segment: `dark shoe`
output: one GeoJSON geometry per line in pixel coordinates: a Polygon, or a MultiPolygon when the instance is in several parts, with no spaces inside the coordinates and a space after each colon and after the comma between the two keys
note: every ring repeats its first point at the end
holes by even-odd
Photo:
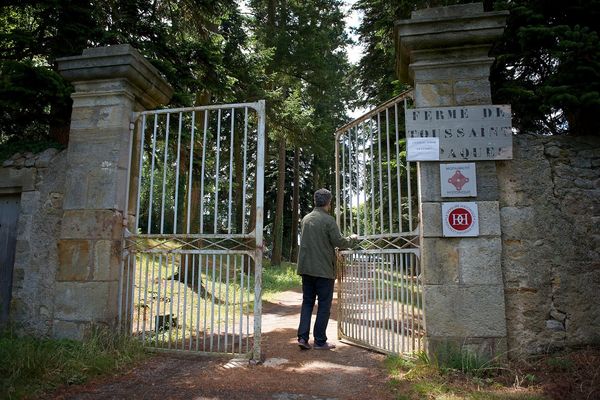
{"type": "Polygon", "coordinates": [[[298,346],[299,346],[301,350],[307,350],[311,349],[311,347],[309,343],[304,339],[300,338],[302,339],[298,339],[298,346]]]}
{"type": "Polygon", "coordinates": [[[312,347],[316,350],[331,350],[336,348],[336,345],[334,344],[328,343],[326,342],[320,345],[316,344],[312,347]]]}

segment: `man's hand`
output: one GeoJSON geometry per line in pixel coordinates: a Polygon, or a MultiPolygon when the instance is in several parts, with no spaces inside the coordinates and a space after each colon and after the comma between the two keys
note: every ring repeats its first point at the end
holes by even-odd
{"type": "Polygon", "coordinates": [[[358,240],[358,236],[357,234],[353,234],[348,237],[352,240],[358,240]]]}

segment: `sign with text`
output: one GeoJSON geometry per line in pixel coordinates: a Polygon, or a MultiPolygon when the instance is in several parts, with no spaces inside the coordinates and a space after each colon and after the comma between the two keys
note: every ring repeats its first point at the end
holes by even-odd
{"type": "Polygon", "coordinates": [[[473,202],[444,202],[442,206],[443,236],[446,237],[475,237],[479,235],[478,210],[477,203],[473,202]]]}
{"type": "Polygon", "coordinates": [[[407,161],[426,161],[439,160],[440,151],[439,138],[434,137],[432,138],[411,138],[407,139],[407,161]]]}
{"type": "MultiPolygon", "coordinates": [[[[513,158],[512,145],[512,129],[510,105],[485,105],[481,106],[466,106],[405,109],[405,120],[407,143],[412,139],[439,138],[439,158],[419,161],[453,161],[504,160],[513,158]]],[[[411,160],[412,155],[409,148],[407,148],[407,160],[411,160]]]]}
{"type": "Polygon", "coordinates": [[[453,163],[449,164],[440,163],[441,197],[477,197],[476,172],[476,163],[453,163]]]}

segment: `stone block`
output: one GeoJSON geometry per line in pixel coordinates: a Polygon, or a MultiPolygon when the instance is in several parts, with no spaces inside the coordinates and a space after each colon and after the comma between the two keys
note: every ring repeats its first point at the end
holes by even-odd
{"type": "Polygon", "coordinates": [[[55,318],[62,320],[77,321],[97,321],[110,322],[115,321],[118,315],[118,308],[117,304],[118,292],[118,282],[57,282],[56,287],[56,294],[54,306],[55,312],[55,318]]]}
{"type": "Polygon", "coordinates": [[[35,163],[35,166],[39,168],[45,168],[49,166],[52,160],[59,152],[60,151],[54,148],[49,148],[37,155],[35,163]]]}
{"type": "Polygon", "coordinates": [[[421,217],[422,237],[442,237],[442,224],[441,207],[441,203],[432,203],[422,202],[420,213],[421,217]]]}
{"type": "Polygon", "coordinates": [[[117,170],[111,163],[105,162],[101,167],[89,173],[87,179],[86,209],[118,209],[123,207],[121,204],[120,208],[117,203],[117,170]]]}
{"type": "Polygon", "coordinates": [[[130,115],[127,114],[126,108],[121,103],[130,101],[129,100],[126,92],[127,88],[118,88],[114,90],[122,90],[122,92],[101,96],[97,96],[79,97],[74,104],[71,124],[71,128],[74,132],[80,129],[97,129],[122,127],[128,130],[130,115]]]}
{"type": "MultiPolygon", "coordinates": [[[[433,51],[420,54],[419,60],[410,64],[415,80],[418,84],[427,83],[445,82],[452,86],[456,80],[483,79],[488,79],[490,67],[495,59],[488,57],[486,53],[480,49],[474,48],[460,48],[462,49],[452,51],[453,55],[453,59],[444,58],[447,54],[442,51],[433,51]],[[478,59],[477,63],[468,62],[474,58],[478,59]]],[[[417,104],[418,107],[427,107],[427,105],[423,105],[417,104]]],[[[456,100],[453,91],[453,100],[456,100]]]]}
{"type": "Polygon", "coordinates": [[[421,261],[423,280],[423,284],[459,284],[459,245],[460,239],[456,238],[431,238],[423,237],[421,244],[421,261]]]}
{"type": "Polygon", "coordinates": [[[32,215],[38,210],[39,206],[40,193],[37,191],[23,191],[21,195],[20,210],[21,214],[32,215]]]}
{"type": "Polygon", "coordinates": [[[428,335],[440,337],[507,337],[503,287],[499,285],[480,285],[468,286],[446,285],[423,285],[423,298],[425,309],[425,319],[428,335]]]}
{"type": "Polygon", "coordinates": [[[495,201],[499,200],[498,176],[497,174],[496,161],[480,161],[476,163],[477,193],[478,193],[477,200],[480,201],[495,201]]]}
{"type": "Polygon", "coordinates": [[[476,284],[494,284],[503,285],[501,263],[502,243],[500,238],[464,238],[460,240],[458,246],[460,282],[467,285],[476,284]]]}
{"type": "Polygon", "coordinates": [[[12,190],[9,192],[13,193],[16,191],[31,191],[35,190],[36,174],[36,169],[32,168],[21,169],[11,168],[0,168],[0,193],[2,193],[2,189],[6,188],[12,190]]]}
{"type": "Polygon", "coordinates": [[[502,207],[500,210],[500,215],[502,230],[502,237],[505,239],[524,239],[537,237],[536,233],[535,210],[533,206],[531,207],[502,207]]]}
{"type": "Polygon", "coordinates": [[[467,105],[492,104],[491,95],[490,83],[488,78],[489,72],[481,79],[463,80],[457,81],[454,85],[454,93],[456,104],[467,105]]]}
{"type": "Polygon", "coordinates": [[[419,195],[420,202],[437,202],[441,201],[440,182],[440,168],[438,162],[418,162],[419,195]]]}
{"type": "Polygon", "coordinates": [[[65,210],[64,212],[61,233],[61,238],[66,239],[120,239],[122,235],[122,216],[120,212],[109,210],[65,210]]]}
{"type": "Polygon", "coordinates": [[[84,339],[88,330],[89,324],[90,323],[78,321],[53,320],[53,330],[52,335],[54,338],[63,339],[79,340],[80,341],[84,339]]]}
{"type": "Polygon", "coordinates": [[[480,236],[500,236],[501,231],[499,205],[498,201],[478,201],[479,224],[480,236]]]}
{"type": "Polygon", "coordinates": [[[454,105],[453,88],[451,83],[443,82],[437,83],[416,83],[414,94],[415,96],[415,103],[420,107],[437,107],[454,105]]]}
{"type": "Polygon", "coordinates": [[[435,358],[442,366],[451,358],[472,356],[476,356],[485,360],[502,360],[506,359],[508,354],[507,339],[498,337],[483,338],[475,337],[443,337],[427,336],[425,339],[425,346],[430,357],[435,358]]]}
{"type": "Polygon", "coordinates": [[[98,281],[111,281],[118,280],[119,276],[121,247],[121,241],[100,240],[95,242],[94,247],[94,263],[93,280],[98,281]]]}
{"type": "Polygon", "coordinates": [[[86,171],[78,170],[72,166],[67,173],[63,206],[64,210],[77,210],[85,208],[87,193],[87,178],[85,172],[86,171]]]}
{"type": "Polygon", "coordinates": [[[56,277],[57,281],[85,281],[90,278],[91,260],[90,241],[86,240],[60,240],[58,243],[58,255],[59,263],[56,277]]]}
{"type": "Polygon", "coordinates": [[[33,217],[32,215],[21,214],[18,219],[17,230],[17,238],[24,240],[29,240],[31,237],[33,217]]]}

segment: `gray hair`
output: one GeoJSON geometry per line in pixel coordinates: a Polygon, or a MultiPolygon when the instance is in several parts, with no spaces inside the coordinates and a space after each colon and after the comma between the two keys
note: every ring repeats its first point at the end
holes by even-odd
{"type": "Polygon", "coordinates": [[[328,190],[324,188],[320,189],[318,189],[314,194],[314,202],[316,207],[323,207],[330,203],[330,202],[332,198],[332,193],[328,190]]]}

